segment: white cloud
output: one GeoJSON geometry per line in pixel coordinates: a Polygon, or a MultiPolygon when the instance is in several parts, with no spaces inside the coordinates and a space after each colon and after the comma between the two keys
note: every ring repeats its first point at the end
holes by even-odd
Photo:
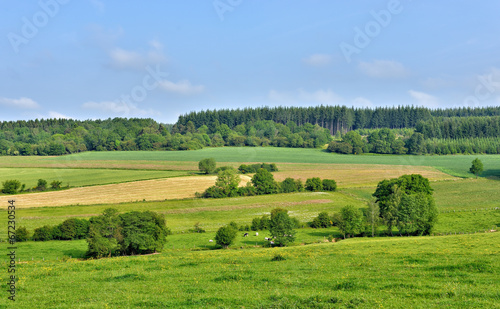
{"type": "Polygon", "coordinates": [[[393,61],[381,60],[376,60],[372,62],[360,62],[358,65],[358,69],[364,74],[371,77],[380,78],[399,78],[404,77],[408,75],[408,71],[401,63],[393,61]]]}
{"type": "Polygon", "coordinates": [[[149,42],[151,49],[147,52],[141,52],[129,50],[124,49],[116,47],[109,50],[108,54],[110,58],[110,66],[116,69],[124,69],[143,70],[148,65],[152,65],[166,62],[166,58],[163,52],[163,47],[159,41],[153,40],[149,42]]]}
{"type": "Polygon", "coordinates": [[[313,66],[319,66],[317,67],[325,66],[330,64],[332,59],[330,55],[324,54],[314,54],[302,60],[307,64],[313,66]]]}
{"type": "Polygon", "coordinates": [[[355,107],[372,107],[374,106],[372,102],[369,100],[363,97],[357,97],[352,101],[352,105],[355,107]]]}
{"type": "Polygon", "coordinates": [[[71,119],[73,118],[62,114],[58,112],[53,111],[49,111],[48,116],[49,118],[64,119],[71,119]]]}
{"type": "Polygon", "coordinates": [[[22,109],[36,109],[40,108],[40,105],[36,102],[30,98],[22,97],[18,99],[5,98],[1,97],[3,98],[0,98],[0,105],[22,109]]]}
{"type": "Polygon", "coordinates": [[[419,106],[434,107],[438,107],[439,103],[437,98],[429,94],[412,90],[410,90],[409,93],[415,100],[417,100],[419,106]]]}
{"type": "Polygon", "coordinates": [[[165,80],[163,80],[159,82],[159,87],[164,90],[168,92],[178,93],[179,94],[188,95],[197,93],[201,92],[206,88],[202,85],[193,85],[187,80],[182,80],[176,83],[171,81],[165,80]]]}
{"type": "Polygon", "coordinates": [[[289,92],[281,92],[274,90],[270,90],[268,97],[270,100],[278,102],[297,103],[335,104],[340,102],[343,99],[335,93],[329,89],[326,90],[320,89],[316,91],[309,92],[300,88],[296,90],[298,91],[287,93],[289,92]]]}
{"type": "Polygon", "coordinates": [[[91,101],[83,104],[82,106],[84,109],[97,110],[106,113],[110,113],[115,115],[132,116],[140,116],[155,115],[159,115],[159,112],[150,109],[148,110],[139,109],[135,105],[121,101],[109,101],[95,102],[91,101]]]}

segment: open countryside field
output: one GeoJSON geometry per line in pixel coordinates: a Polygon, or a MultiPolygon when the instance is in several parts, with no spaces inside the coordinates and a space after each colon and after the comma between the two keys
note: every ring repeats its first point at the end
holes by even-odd
{"type": "MultiPolygon", "coordinates": [[[[474,156],[452,156],[458,162],[454,165],[437,157],[425,157],[423,161],[413,156],[350,156],[334,155],[317,150],[298,149],[300,156],[290,156],[275,147],[267,159],[259,160],[243,156],[234,161],[229,160],[239,149],[227,147],[213,150],[220,153],[217,166],[256,162],[276,162],[280,171],[274,173],[276,179],[318,177],[335,179],[340,187],[338,193],[311,192],[216,199],[194,199],[194,194],[214,184],[216,176],[198,176],[196,156],[202,159],[210,156],[201,151],[175,152],[135,152],[93,153],[38,159],[15,157],[2,170],[26,170],[26,174],[61,173],[87,183],[116,179],[117,183],[11,196],[0,196],[0,203],[6,205],[8,199],[15,198],[17,206],[17,224],[31,230],[46,225],[56,225],[69,218],[88,218],[101,214],[105,208],[114,207],[120,212],[150,210],[165,214],[168,226],[174,234],[167,237],[165,248],[160,254],[90,260],[83,260],[87,245],[85,240],[18,243],[19,272],[18,291],[20,308],[69,307],[129,307],[216,308],[223,304],[227,307],[268,308],[363,308],[384,307],[439,308],[446,307],[495,308],[500,300],[497,281],[500,265],[496,257],[500,252],[500,233],[483,233],[500,225],[500,220],[498,180],[494,177],[471,178],[467,171],[474,156]],[[364,209],[379,180],[417,173],[429,178],[440,214],[434,232],[446,236],[354,238],[327,244],[326,237],[343,237],[337,227],[324,229],[298,228],[295,242],[290,248],[263,248],[268,231],[259,231],[259,236],[244,237],[240,231],[230,250],[215,250],[208,240],[213,239],[218,228],[233,220],[239,225],[250,225],[253,218],[268,214],[276,207],[284,207],[304,224],[323,211],[333,214],[348,204],[364,209]],[[158,179],[118,183],[129,177],[140,173],[164,176],[158,179]],[[88,167],[115,165],[119,170],[103,170],[102,179],[92,175],[102,170],[88,167]],[[201,234],[187,232],[197,223],[208,232],[201,234]],[[332,163],[314,161],[322,156],[340,161],[332,163]],[[270,261],[277,252],[286,257],[285,261],[270,261]],[[185,173],[193,176],[165,178],[185,173]],[[31,168],[19,168],[26,163],[33,164],[31,168]],[[48,168],[35,168],[36,164],[45,164],[48,168]],[[112,172],[122,172],[121,178],[112,172]]],[[[484,164],[491,177],[500,166],[500,156],[486,156],[492,165],[484,164]]],[[[252,175],[242,175],[242,186],[252,175]]],[[[380,227],[378,235],[383,236],[385,227],[380,227]]],[[[6,243],[0,243],[0,250],[6,250],[6,243]]],[[[0,231],[0,237],[6,238],[5,231],[0,231]]],[[[0,220],[5,227],[7,217],[0,220]]]]}
{"type": "Polygon", "coordinates": [[[58,180],[63,182],[62,186],[78,187],[107,184],[128,182],[133,181],[154,179],[181,176],[185,176],[190,173],[182,171],[163,171],[141,170],[124,170],[102,169],[82,169],[60,168],[0,168],[0,183],[12,179],[16,179],[25,184],[27,188],[32,188],[36,186],[38,179],[46,179],[49,187],[52,180],[58,180]]]}
{"type": "MultiPolygon", "coordinates": [[[[22,274],[18,283],[19,292],[16,308],[70,307],[75,308],[120,307],[171,308],[219,308],[223,303],[225,307],[266,308],[441,308],[447,307],[470,308],[499,308],[498,276],[500,269],[500,233],[434,237],[402,237],[373,239],[359,238],[330,243],[284,248],[264,249],[265,248],[218,250],[169,249],[158,255],[123,257],[82,261],[73,258],[67,261],[55,260],[57,254],[73,254],[85,249],[82,242],[29,243],[29,248],[24,249],[20,243],[19,254],[23,256],[35,255],[36,259],[18,264],[18,272],[22,274]],[[45,252],[52,252],[52,257],[44,261],[38,259],[45,252]],[[278,253],[285,257],[285,261],[270,261],[278,253]]],[[[4,297],[0,301],[0,305],[5,306],[8,300],[4,297]]]]}
{"type": "Polygon", "coordinates": [[[386,179],[395,178],[407,174],[420,174],[432,181],[447,180],[457,179],[457,178],[440,171],[433,167],[422,166],[400,165],[355,164],[351,165],[345,164],[279,164],[280,171],[273,173],[276,180],[281,181],[288,177],[296,179],[301,179],[304,183],[308,178],[317,177],[331,179],[335,179],[339,188],[345,187],[376,186],[379,181],[386,179]]]}
{"type": "Polygon", "coordinates": [[[30,167],[106,167],[141,169],[183,170],[197,170],[197,162],[205,158],[214,157],[220,166],[229,162],[238,164],[252,162],[303,163],[349,164],[347,165],[364,164],[418,166],[425,166],[434,167],[453,176],[462,177],[473,177],[468,171],[471,163],[476,157],[482,161],[485,167],[483,177],[494,176],[500,177],[500,155],[458,155],[436,156],[386,155],[376,155],[372,154],[360,155],[344,155],[334,154],[318,149],[263,147],[222,147],[218,148],[209,148],[193,151],[134,151],[112,152],[88,152],[56,157],[3,157],[0,161],[0,167],[21,167],[25,166],[30,167]]]}
{"type": "MultiPolygon", "coordinates": [[[[110,204],[144,200],[157,200],[174,199],[193,198],[196,192],[203,192],[207,188],[215,184],[216,176],[194,176],[190,177],[179,177],[163,179],[158,179],[130,182],[97,186],[73,188],[67,190],[44,192],[16,195],[6,195],[0,196],[0,202],[6,204],[8,200],[15,199],[18,208],[45,207],[56,206],[75,205],[110,204]]],[[[247,176],[241,175],[241,185],[244,185],[251,179],[247,176]]]]}

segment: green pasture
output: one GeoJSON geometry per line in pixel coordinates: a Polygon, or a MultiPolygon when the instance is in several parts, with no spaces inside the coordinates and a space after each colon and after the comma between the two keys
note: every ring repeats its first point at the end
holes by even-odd
{"type": "Polygon", "coordinates": [[[48,182],[47,186],[50,187],[50,183],[54,180],[63,181],[62,186],[76,187],[126,182],[141,180],[164,178],[187,175],[190,173],[179,171],[165,171],[143,170],[125,170],[103,169],[77,169],[55,168],[0,168],[0,183],[9,180],[14,179],[18,180],[22,183],[26,184],[26,188],[32,188],[36,186],[38,179],[44,179],[48,182]]]}
{"type": "MultiPolygon", "coordinates": [[[[193,151],[183,151],[123,152],[88,152],[70,155],[70,160],[137,160],[135,159],[158,161],[164,160],[173,161],[198,161],[204,158],[213,157],[218,162],[255,162],[296,163],[324,163],[347,164],[373,164],[427,166],[435,167],[454,176],[467,177],[473,176],[468,172],[472,161],[477,157],[483,162],[485,169],[483,176],[500,176],[500,155],[459,155],[435,156],[389,155],[377,155],[373,154],[359,155],[346,155],[334,154],[318,149],[303,149],[268,147],[223,147],[219,148],[209,148],[193,151]]],[[[55,157],[51,160],[67,160],[63,157],[55,157]]]]}
{"type": "Polygon", "coordinates": [[[133,151],[111,152],[87,152],[57,157],[18,157],[8,159],[11,164],[17,164],[21,162],[43,164],[51,163],[56,164],[68,162],[89,161],[101,161],[112,160],[116,162],[123,161],[179,161],[199,161],[204,158],[214,157],[217,162],[264,162],[287,163],[324,163],[347,164],[373,164],[396,165],[428,166],[435,167],[444,172],[459,177],[472,177],[472,174],[468,173],[472,161],[477,157],[483,162],[485,171],[482,176],[495,176],[500,177],[500,155],[457,155],[435,156],[389,155],[366,154],[362,155],[343,155],[329,153],[321,149],[311,149],[264,147],[221,147],[219,148],[209,148],[193,151],[133,151]]]}
{"type": "MultiPolygon", "coordinates": [[[[22,260],[17,266],[17,301],[9,305],[6,295],[7,283],[0,284],[5,297],[0,297],[0,307],[9,308],[212,308],[499,308],[500,294],[498,283],[500,268],[500,233],[480,233],[482,234],[433,237],[409,237],[359,238],[343,240],[336,243],[325,243],[283,248],[255,248],[219,250],[196,249],[165,249],[161,254],[88,260],[69,259],[69,255],[84,251],[84,241],[19,244],[18,255],[22,260]],[[45,251],[52,254],[42,262],[39,258],[45,251]],[[277,253],[286,259],[281,261],[271,261],[277,253]],[[33,262],[30,255],[35,255],[33,262]]],[[[5,245],[0,245],[2,252],[7,250],[5,245]]],[[[6,256],[2,255],[1,261],[6,261],[6,256]]]]}

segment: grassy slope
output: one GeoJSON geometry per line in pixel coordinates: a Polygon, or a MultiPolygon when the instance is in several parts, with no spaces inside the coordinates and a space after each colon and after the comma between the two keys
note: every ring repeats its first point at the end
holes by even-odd
{"type": "MultiPolygon", "coordinates": [[[[15,308],[116,308],[121,307],[170,308],[262,308],[392,308],[499,308],[498,278],[500,270],[500,233],[435,237],[407,237],[371,239],[359,238],[330,243],[284,248],[265,249],[259,248],[240,250],[207,250],[169,249],[158,255],[126,257],[84,261],[70,260],[30,261],[18,265],[18,298],[15,308]],[[270,259],[279,252],[287,260],[277,262],[270,259]]],[[[30,248],[19,249],[19,256],[61,251],[68,253],[81,250],[83,242],[50,242],[46,243],[30,243],[30,248]]],[[[7,303],[6,297],[1,297],[0,307],[7,303]]],[[[6,284],[2,282],[2,290],[6,290],[6,284]]],[[[1,250],[5,251],[4,245],[0,245],[1,250]]]]}

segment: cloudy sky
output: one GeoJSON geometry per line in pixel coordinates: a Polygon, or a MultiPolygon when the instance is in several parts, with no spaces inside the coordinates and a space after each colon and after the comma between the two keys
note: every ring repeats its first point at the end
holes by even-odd
{"type": "Polygon", "coordinates": [[[0,0],[0,120],[9,120],[63,117],[82,119],[117,117],[150,117],[165,123],[174,123],[179,115],[195,110],[268,106],[293,106],[342,105],[361,107],[416,105],[434,108],[500,105],[500,1],[370,0],[345,1],[321,0],[284,0],[262,1],[238,0],[126,1],[82,0],[48,0],[32,1],[0,0]]]}

